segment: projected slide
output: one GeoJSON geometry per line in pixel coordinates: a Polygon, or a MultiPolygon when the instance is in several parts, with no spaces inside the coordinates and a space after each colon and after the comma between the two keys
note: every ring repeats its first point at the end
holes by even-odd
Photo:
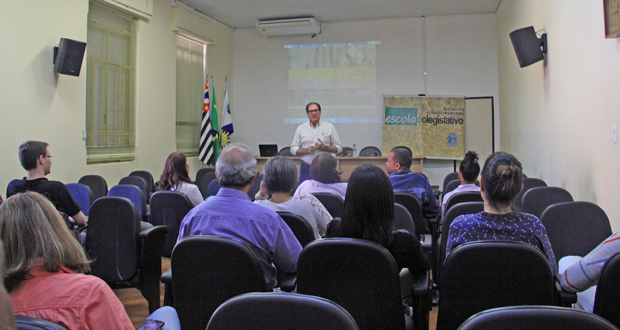
{"type": "Polygon", "coordinates": [[[299,124],[307,119],[303,110],[306,104],[312,101],[320,103],[323,109],[322,120],[339,124],[358,124],[362,123],[373,124],[382,123],[381,115],[377,116],[376,101],[376,45],[381,43],[375,40],[366,42],[304,45],[289,45],[283,46],[288,49],[289,59],[288,82],[288,108],[290,115],[285,118],[285,124],[299,124]]]}

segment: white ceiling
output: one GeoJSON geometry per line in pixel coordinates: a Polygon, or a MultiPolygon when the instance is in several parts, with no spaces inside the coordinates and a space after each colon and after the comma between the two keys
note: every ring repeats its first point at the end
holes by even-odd
{"type": "Polygon", "coordinates": [[[484,13],[495,13],[502,0],[178,0],[233,28],[243,28],[254,27],[259,20],[279,18],[314,16],[318,21],[325,22],[393,18],[454,15],[484,13]]]}

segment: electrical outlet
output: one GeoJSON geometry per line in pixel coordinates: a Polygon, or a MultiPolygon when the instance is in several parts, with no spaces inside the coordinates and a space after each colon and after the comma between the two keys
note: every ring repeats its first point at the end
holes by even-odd
{"type": "Polygon", "coordinates": [[[82,131],[82,136],[83,140],[86,140],[87,136],[87,131],[85,130],[82,131]]]}
{"type": "Polygon", "coordinates": [[[617,125],[613,125],[612,128],[612,141],[613,143],[617,143],[617,125]]]}

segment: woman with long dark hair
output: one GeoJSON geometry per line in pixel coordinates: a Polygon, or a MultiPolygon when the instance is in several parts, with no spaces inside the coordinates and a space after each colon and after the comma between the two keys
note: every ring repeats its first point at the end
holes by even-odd
{"type": "Polygon", "coordinates": [[[554,254],[544,226],[536,216],[512,210],[512,203],[522,189],[522,165],[513,155],[502,152],[496,152],[486,159],[481,173],[480,188],[484,204],[484,211],[479,213],[460,216],[453,221],[449,229],[446,253],[446,259],[452,250],[461,244],[472,241],[489,240],[525,242],[538,248],[546,254],[553,273],[557,273],[557,266],[554,254]]]}
{"type": "Polygon", "coordinates": [[[394,224],[394,191],[390,181],[384,171],[375,165],[365,164],[356,168],[349,179],[343,213],[339,229],[338,222],[334,222],[329,231],[330,236],[338,236],[370,240],[387,248],[391,253],[400,269],[407,268],[414,275],[424,274],[429,268],[429,264],[417,238],[406,231],[395,231],[394,224]]]}
{"type": "Polygon", "coordinates": [[[330,153],[323,153],[314,158],[310,166],[310,174],[311,180],[307,180],[300,184],[294,194],[294,195],[298,195],[321,192],[333,193],[345,198],[347,186],[347,182],[342,182],[339,175],[341,174],[337,169],[337,161],[330,153]]]}
{"type": "Polygon", "coordinates": [[[186,194],[195,206],[201,203],[203,199],[199,189],[192,181],[189,176],[189,164],[186,155],[182,152],[177,151],[170,154],[166,161],[164,170],[160,178],[159,185],[161,190],[165,190],[178,191],[186,194]]]}

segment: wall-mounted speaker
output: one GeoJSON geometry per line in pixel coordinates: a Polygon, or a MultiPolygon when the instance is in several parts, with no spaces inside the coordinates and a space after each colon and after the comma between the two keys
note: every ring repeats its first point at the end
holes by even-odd
{"type": "Polygon", "coordinates": [[[54,71],[60,74],[79,76],[86,48],[86,43],[65,38],[61,38],[60,42],[58,47],[54,47],[54,71]]]}
{"type": "Polygon", "coordinates": [[[509,35],[511,40],[520,66],[522,68],[530,65],[539,61],[544,60],[547,49],[546,40],[546,34],[543,34],[540,40],[537,36],[533,26],[524,28],[513,31],[509,35]]]}

